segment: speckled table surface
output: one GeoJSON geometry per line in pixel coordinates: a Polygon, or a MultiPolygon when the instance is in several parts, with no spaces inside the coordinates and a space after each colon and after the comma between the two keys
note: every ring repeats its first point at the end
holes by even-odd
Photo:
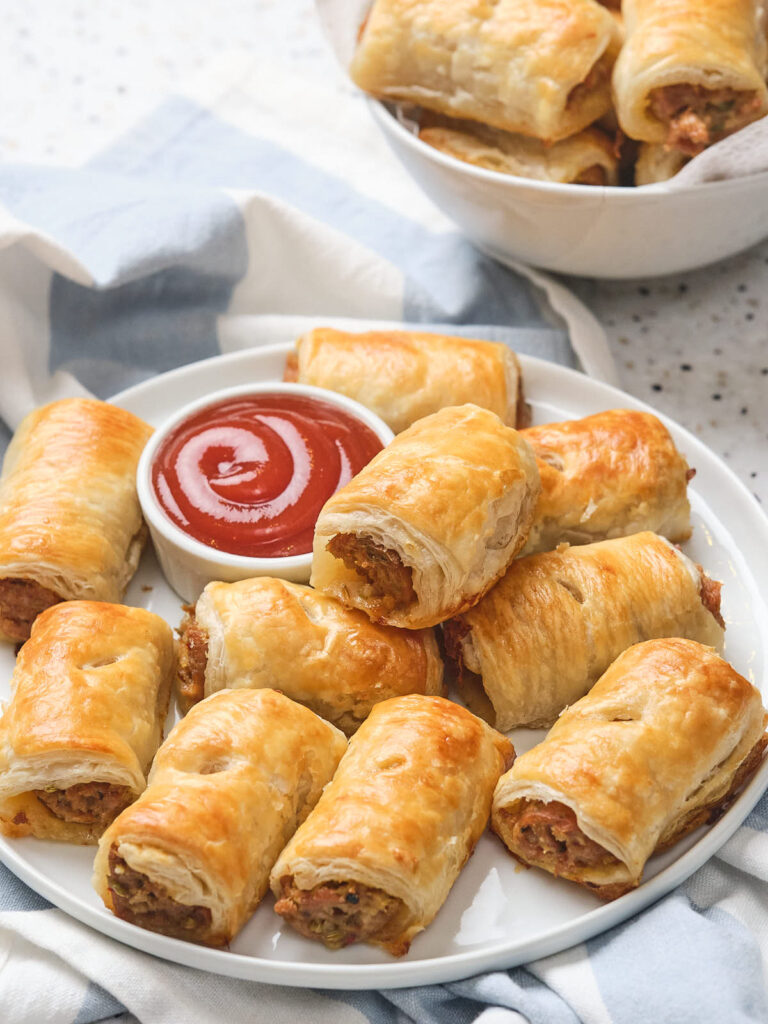
{"type": "MultiPolygon", "coordinates": [[[[279,56],[298,70],[332,61],[315,19],[311,0],[198,0],[134,1],[128,5],[106,0],[96,4],[75,0],[25,0],[25,4],[2,4],[4,32],[0,34],[0,158],[7,160],[77,166],[150,109],[164,96],[234,44],[251,46],[254,52],[279,56]]],[[[576,288],[605,326],[624,389],[686,425],[726,460],[757,498],[768,505],[768,241],[718,265],[683,275],[642,281],[579,281],[576,288]]]]}

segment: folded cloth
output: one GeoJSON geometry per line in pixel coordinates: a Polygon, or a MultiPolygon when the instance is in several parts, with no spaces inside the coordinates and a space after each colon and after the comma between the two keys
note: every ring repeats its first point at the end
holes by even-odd
{"type": "MultiPolygon", "coordinates": [[[[457,234],[399,170],[368,121],[364,105],[329,66],[327,80],[297,83],[295,76],[232,58],[190,93],[170,99],[147,121],[82,170],[0,167],[0,410],[7,437],[27,410],[52,398],[90,392],[102,397],[165,370],[226,350],[295,337],[305,324],[411,321],[504,340],[519,350],[612,376],[613,369],[599,329],[586,311],[557,283],[536,276],[565,320],[559,320],[531,280],[482,256],[457,234]]],[[[95,932],[52,906],[0,865],[0,1018],[4,1024],[85,1024],[115,1015],[126,1024],[201,1024],[306,1020],[318,1024],[432,1022],[603,1024],[610,1021],[743,1022],[767,1019],[760,970],[766,915],[762,904],[768,807],[765,803],[708,867],[640,918],[573,950],[529,965],[447,985],[381,992],[319,992],[235,980],[159,960],[95,932]]]]}

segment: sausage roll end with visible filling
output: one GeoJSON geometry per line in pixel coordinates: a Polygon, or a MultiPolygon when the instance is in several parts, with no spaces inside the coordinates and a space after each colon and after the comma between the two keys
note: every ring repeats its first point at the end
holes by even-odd
{"type": "Polygon", "coordinates": [[[540,490],[539,472],[532,451],[519,432],[505,425],[495,414],[471,404],[447,408],[421,420],[393,440],[357,476],[328,500],[320,513],[315,530],[311,585],[366,613],[372,620],[411,629],[430,627],[475,604],[496,581],[526,541],[540,490]]]}
{"type": "Polygon", "coordinates": [[[674,638],[648,641],[631,647],[615,661],[587,695],[564,711],[543,742],[519,758],[511,770],[500,779],[494,797],[492,826],[517,859],[586,887],[603,899],[612,900],[639,885],[647,858],[699,827],[717,820],[760,766],[766,746],[766,716],[758,691],[710,648],[690,640],[674,638]]]}
{"type": "Polygon", "coordinates": [[[146,536],[134,479],[139,458],[152,429],[136,416],[106,402],[81,397],[57,401],[33,411],[22,421],[6,451],[0,483],[0,638],[18,642],[26,640],[36,616],[51,605],[71,599],[119,602],[137,566],[146,536]]]}
{"type": "Polygon", "coordinates": [[[71,601],[55,605],[37,617],[29,640],[21,647],[12,679],[12,696],[0,722],[0,829],[4,834],[83,843],[95,842],[109,823],[144,790],[151,761],[161,741],[174,670],[173,635],[160,617],[143,609],[97,602],[71,601]]]}
{"type": "Polygon", "coordinates": [[[412,938],[432,921],[484,829],[496,780],[515,757],[511,743],[459,705],[438,697],[408,695],[378,704],[355,736],[332,781],[307,820],[290,841],[272,870],[271,885],[277,900],[275,909],[296,931],[335,950],[359,941],[379,945],[397,957],[407,952],[412,938]]]}

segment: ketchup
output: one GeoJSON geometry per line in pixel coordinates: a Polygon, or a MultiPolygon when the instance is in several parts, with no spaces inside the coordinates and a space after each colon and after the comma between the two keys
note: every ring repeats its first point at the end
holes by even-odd
{"type": "Polygon", "coordinates": [[[312,549],[314,527],[321,507],[332,494],[347,483],[384,446],[375,433],[357,418],[334,405],[311,397],[278,393],[230,398],[197,412],[175,428],[158,449],[152,468],[152,481],[157,498],[168,517],[188,535],[213,548],[245,556],[274,557],[306,553],[312,549]]]}

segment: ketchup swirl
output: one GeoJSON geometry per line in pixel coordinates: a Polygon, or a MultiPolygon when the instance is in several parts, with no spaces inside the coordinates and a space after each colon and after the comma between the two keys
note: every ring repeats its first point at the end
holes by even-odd
{"type": "Polygon", "coordinates": [[[168,517],[188,535],[216,549],[245,556],[274,557],[306,553],[312,549],[314,527],[321,507],[333,493],[348,482],[384,446],[375,433],[361,421],[333,404],[305,396],[276,393],[231,398],[203,409],[176,427],[159,448],[151,468],[155,494],[168,517]]]}

